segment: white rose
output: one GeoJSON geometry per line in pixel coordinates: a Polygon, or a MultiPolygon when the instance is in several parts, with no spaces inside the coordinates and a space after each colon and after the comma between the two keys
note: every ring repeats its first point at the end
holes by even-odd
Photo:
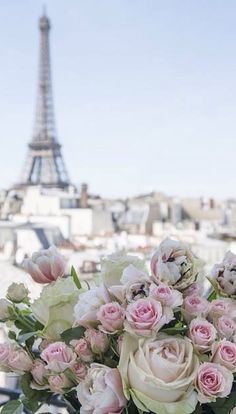
{"type": "Polygon", "coordinates": [[[81,325],[87,328],[95,326],[100,322],[97,317],[97,313],[100,307],[106,303],[110,302],[110,298],[108,293],[105,287],[102,285],[98,287],[94,287],[87,291],[80,294],[78,303],[74,306],[74,314],[75,322],[79,325],[81,325]]]}
{"type": "Polygon", "coordinates": [[[159,414],[171,414],[175,413],[188,414],[193,412],[197,404],[197,397],[193,385],[199,364],[198,358],[193,352],[193,346],[188,338],[174,337],[163,334],[159,334],[156,339],[136,339],[125,333],[122,343],[120,362],[118,367],[122,377],[125,394],[127,398],[132,397],[137,407],[144,412],[149,411],[159,414]]]}
{"type": "Polygon", "coordinates": [[[31,306],[33,314],[38,321],[44,325],[44,329],[43,332],[45,337],[53,340],[60,339],[60,335],[63,331],[72,327],[74,322],[73,310],[78,298],[78,290],[73,282],[72,278],[61,279],[59,278],[52,284],[44,287],[39,298],[35,300],[31,306]]]}
{"type": "Polygon", "coordinates": [[[129,265],[133,265],[136,268],[146,273],[146,269],[145,262],[136,256],[126,255],[122,252],[120,252],[108,256],[101,260],[101,273],[102,279],[105,285],[105,286],[109,287],[115,285],[121,285],[121,279],[123,272],[129,265]]]}

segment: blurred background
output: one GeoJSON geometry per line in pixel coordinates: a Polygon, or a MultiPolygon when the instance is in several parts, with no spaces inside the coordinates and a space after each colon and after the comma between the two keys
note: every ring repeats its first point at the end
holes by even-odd
{"type": "Polygon", "coordinates": [[[18,279],[30,283],[22,268],[23,259],[37,250],[54,244],[78,270],[81,278],[90,279],[99,269],[100,256],[122,249],[139,255],[149,261],[153,249],[167,236],[190,243],[193,250],[211,266],[222,259],[228,248],[236,252],[236,198],[235,175],[236,127],[236,47],[236,1],[210,0],[189,1],[129,0],[47,0],[43,6],[41,0],[11,0],[0,2],[1,25],[0,30],[0,110],[1,114],[0,131],[0,245],[1,297],[12,280],[18,279]]]}

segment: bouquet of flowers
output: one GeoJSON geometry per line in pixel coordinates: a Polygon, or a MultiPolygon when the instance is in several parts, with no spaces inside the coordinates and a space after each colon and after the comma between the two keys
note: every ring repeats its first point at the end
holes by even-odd
{"type": "Polygon", "coordinates": [[[160,414],[227,414],[236,412],[236,387],[234,381],[236,365],[236,256],[229,252],[220,264],[215,265],[209,278],[212,288],[208,297],[203,296],[203,287],[205,279],[203,263],[193,254],[188,246],[178,241],[164,239],[152,257],[150,272],[146,267],[145,262],[137,257],[117,253],[101,260],[101,272],[99,283],[92,283],[82,287],[75,269],[71,269],[70,275],[66,275],[66,264],[62,256],[52,247],[34,254],[31,259],[26,259],[24,265],[26,270],[37,283],[45,284],[38,299],[30,301],[28,289],[21,283],[14,283],[9,287],[6,297],[0,300],[0,321],[5,324],[9,340],[0,344],[0,371],[18,374],[22,394],[19,400],[8,402],[1,413],[20,414],[26,408],[34,414],[44,402],[49,404],[55,395],[67,403],[69,413],[94,414],[139,414],[145,412],[160,414]]]}

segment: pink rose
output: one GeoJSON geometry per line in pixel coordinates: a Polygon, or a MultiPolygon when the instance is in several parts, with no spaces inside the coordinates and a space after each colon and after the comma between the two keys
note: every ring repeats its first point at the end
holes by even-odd
{"type": "Polygon", "coordinates": [[[71,370],[74,374],[77,381],[79,382],[85,378],[87,373],[87,367],[84,363],[77,361],[71,366],[71,370]]]}
{"type": "Polygon", "coordinates": [[[48,378],[48,381],[50,389],[52,392],[62,394],[73,386],[73,383],[69,380],[65,374],[61,373],[61,374],[54,375],[50,375],[48,378]]]}
{"type": "Polygon", "coordinates": [[[212,354],[211,361],[215,363],[218,363],[224,366],[231,371],[234,372],[236,371],[236,344],[226,340],[223,340],[219,342],[212,345],[212,354]]]}
{"type": "Polygon", "coordinates": [[[62,277],[65,273],[66,265],[65,261],[54,246],[52,246],[46,250],[42,250],[38,252],[33,254],[31,259],[25,259],[24,264],[25,269],[31,276],[35,282],[44,284],[45,283],[50,283],[54,281],[59,277],[62,277]]]}
{"type": "Polygon", "coordinates": [[[71,367],[71,365],[75,362],[76,358],[76,355],[71,348],[64,343],[62,342],[56,342],[51,344],[41,352],[41,357],[47,364],[46,368],[52,370],[50,371],[58,372],[62,372],[71,367]]]}
{"type": "Polygon", "coordinates": [[[32,361],[27,352],[20,348],[11,351],[8,360],[8,364],[9,368],[15,372],[23,373],[22,372],[30,371],[32,367],[32,361]]]}
{"type": "Polygon", "coordinates": [[[78,340],[72,340],[70,343],[70,344],[73,348],[75,353],[78,355],[81,360],[82,361],[87,362],[91,362],[93,359],[93,355],[90,347],[86,339],[82,338],[78,340]]]}
{"type": "Polygon", "coordinates": [[[203,353],[209,351],[212,345],[216,338],[217,331],[211,323],[204,319],[196,318],[191,321],[189,327],[189,331],[188,335],[192,341],[193,344],[195,349],[201,353],[203,353]]]}
{"type": "Polygon", "coordinates": [[[203,291],[203,284],[197,283],[193,283],[193,284],[188,287],[188,288],[183,291],[183,295],[184,297],[188,296],[192,296],[193,295],[198,296],[202,295],[203,291]]]}
{"type": "Polygon", "coordinates": [[[34,380],[36,384],[41,386],[45,384],[45,378],[48,374],[48,373],[45,367],[46,365],[42,360],[38,359],[36,359],[33,363],[31,370],[31,373],[34,380]]]}
{"type": "Polygon", "coordinates": [[[106,334],[98,330],[94,329],[87,329],[85,332],[85,337],[88,342],[89,342],[92,352],[99,355],[106,352],[108,348],[109,344],[108,338],[106,334]]]}
{"type": "Polygon", "coordinates": [[[218,333],[221,338],[231,339],[235,331],[236,327],[235,322],[229,317],[225,315],[221,316],[221,317],[214,319],[214,325],[216,328],[218,333]]]}
{"type": "Polygon", "coordinates": [[[125,330],[138,335],[145,336],[151,336],[154,332],[158,332],[164,325],[169,323],[173,318],[173,312],[170,308],[161,306],[161,303],[151,298],[147,298],[145,299],[140,299],[134,302],[129,304],[126,310],[125,330]]]}
{"type": "Polygon", "coordinates": [[[86,414],[93,414],[91,413],[104,414],[121,413],[127,402],[123,392],[122,382],[120,376],[119,371],[100,364],[92,363],[85,380],[79,383],[77,390],[78,399],[82,406],[81,413],[86,414]]]}
{"type": "Polygon", "coordinates": [[[193,296],[188,296],[184,299],[182,309],[182,311],[186,321],[189,322],[194,318],[196,317],[200,317],[205,318],[208,313],[209,309],[209,302],[204,298],[199,296],[191,295],[193,296]]]}
{"type": "Polygon", "coordinates": [[[123,308],[116,302],[113,302],[102,305],[97,313],[97,318],[101,323],[102,324],[100,328],[100,329],[104,331],[104,332],[113,333],[121,329],[122,329],[125,316],[125,312],[123,308]]]}
{"type": "Polygon", "coordinates": [[[174,289],[170,288],[167,284],[163,283],[156,284],[152,283],[150,287],[150,294],[149,296],[153,298],[162,303],[162,305],[172,307],[170,308],[175,308],[182,305],[183,301],[183,298],[182,293],[174,289]]]}
{"type": "Polygon", "coordinates": [[[210,305],[209,313],[208,318],[212,320],[221,316],[226,315],[232,318],[236,317],[236,307],[234,302],[230,299],[224,298],[219,298],[221,299],[216,299],[211,302],[210,305]]]}
{"type": "Polygon", "coordinates": [[[0,346],[0,367],[2,371],[7,370],[8,370],[8,360],[10,356],[13,349],[12,345],[9,343],[1,343],[0,346]]]}
{"type": "Polygon", "coordinates": [[[229,395],[232,387],[233,381],[233,374],[227,369],[223,366],[219,364],[215,363],[209,363],[205,362],[199,367],[196,379],[196,388],[198,392],[198,399],[200,403],[204,403],[213,402],[218,398],[223,398],[229,395]]]}

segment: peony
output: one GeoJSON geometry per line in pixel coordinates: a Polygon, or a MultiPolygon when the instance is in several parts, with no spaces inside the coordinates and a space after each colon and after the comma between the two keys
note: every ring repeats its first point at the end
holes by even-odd
{"type": "Polygon", "coordinates": [[[198,318],[192,320],[189,326],[189,331],[188,335],[191,340],[193,344],[195,349],[201,353],[203,353],[209,351],[214,341],[215,341],[217,332],[215,328],[211,323],[204,319],[198,318]]]}
{"type": "Polygon", "coordinates": [[[236,344],[226,340],[222,340],[222,341],[213,344],[212,347],[212,352],[211,361],[215,363],[218,363],[224,366],[228,369],[233,372],[236,372],[236,344]]]}
{"type": "Polygon", "coordinates": [[[80,294],[79,296],[79,300],[74,308],[74,315],[76,324],[81,325],[87,328],[91,327],[95,327],[98,325],[99,321],[97,317],[97,313],[101,306],[106,303],[110,302],[109,294],[106,288],[102,285],[98,287],[94,287],[87,291],[80,294]]]}
{"type": "Polygon", "coordinates": [[[200,272],[202,269],[202,263],[193,254],[186,244],[167,238],[162,242],[157,250],[154,254],[151,260],[151,268],[153,279],[158,282],[162,281],[174,287],[178,290],[182,291],[191,285],[199,279],[200,272]]]}
{"type": "Polygon", "coordinates": [[[231,339],[234,334],[236,327],[235,322],[229,317],[225,315],[222,316],[213,320],[214,326],[216,327],[218,334],[221,338],[231,339]]]}
{"type": "Polygon", "coordinates": [[[83,338],[76,340],[72,340],[69,344],[73,347],[74,351],[80,359],[81,361],[86,362],[91,362],[93,359],[93,355],[90,347],[87,340],[83,338]]]}
{"type": "Polygon", "coordinates": [[[4,322],[8,320],[11,316],[11,314],[10,309],[12,308],[12,304],[7,300],[3,298],[1,298],[0,301],[0,321],[4,322]]]}
{"type": "Polygon", "coordinates": [[[29,292],[28,290],[23,283],[12,283],[8,288],[7,292],[7,296],[12,302],[19,303],[23,301],[28,298],[28,294],[29,292]]]}
{"type": "Polygon", "coordinates": [[[86,378],[78,385],[77,390],[78,399],[82,406],[80,410],[80,414],[116,414],[121,413],[127,402],[123,392],[121,378],[118,370],[110,368],[104,365],[92,363],[89,369],[86,378]]]}
{"type": "Polygon", "coordinates": [[[100,329],[108,333],[114,333],[121,329],[122,329],[125,316],[125,312],[123,308],[116,302],[113,302],[102,305],[97,313],[97,318],[101,323],[100,329]]]}
{"type": "Polygon", "coordinates": [[[214,266],[211,272],[211,276],[213,280],[220,292],[228,296],[234,297],[236,294],[236,255],[229,251],[230,252],[227,252],[223,260],[223,262],[214,266]]]}
{"type": "Polygon", "coordinates": [[[132,265],[143,273],[146,273],[146,269],[145,262],[136,256],[126,255],[122,252],[117,253],[113,254],[106,257],[101,260],[101,276],[104,283],[106,287],[114,286],[122,284],[121,280],[122,274],[124,279],[123,271],[130,265],[132,265]]]}
{"type": "Polygon", "coordinates": [[[49,369],[54,372],[62,372],[71,367],[71,365],[75,362],[76,358],[76,355],[71,348],[64,343],[62,342],[57,342],[50,344],[48,347],[43,350],[41,354],[41,358],[45,361],[47,365],[46,368],[49,369]]]}
{"type": "MultiPolygon", "coordinates": [[[[44,386],[45,384],[45,379],[48,374],[48,373],[45,367],[46,367],[46,365],[42,360],[38,359],[34,360],[31,370],[31,372],[34,382],[39,386],[44,386]]],[[[34,385],[33,388],[35,388],[34,385]]]]}
{"type": "Polygon", "coordinates": [[[201,364],[197,373],[195,385],[198,392],[198,400],[202,403],[214,402],[218,398],[223,398],[230,394],[233,382],[233,376],[231,372],[223,366],[219,364],[215,363],[206,363],[201,364]]]}
{"type": "Polygon", "coordinates": [[[150,336],[154,333],[158,332],[164,325],[169,323],[173,318],[173,312],[170,308],[161,306],[161,303],[151,298],[144,299],[140,299],[129,304],[126,310],[125,330],[138,335],[145,336],[150,336]]]}
{"type": "Polygon", "coordinates": [[[170,288],[167,284],[163,283],[160,283],[157,285],[153,283],[150,287],[150,297],[151,297],[162,303],[162,305],[172,307],[170,308],[175,308],[182,305],[183,301],[183,298],[182,293],[174,289],[170,288]]]}
{"type": "Polygon", "coordinates": [[[47,249],[42,250],[33,254],[31,259],[25,259],[23,264],[25,269],[31,276],[35,282],[44,284],[46,283],[50,283],[56,280],[61,277],[65,274],[66,264],[64,258],[60,255],[55,246],[52,246],[47,249]]]}
{"type": "Polygon", "coordinates": [[[30,371],[32,367],[32,361],[30,357],[27,352],[20,348],[16,349],[11,350],[8,359],[8,367],[13,371],[19,373],[30,371]]]}
{"type": "Polygon", "coordinates": [[[204,318],[207,316],[209,309],[209,303],[206,299],[199,296],[197,296],[191,295],[193,296],[188,296],[184,299],[182,307],[182,312],[184,316],[186,321],[189,322],[194,318],[196,317],[200,317],[204,318]]]}
{"type": "Polygon", "coordinates": [[[109,342],[108,338],[106,334],[98,330],[89,328],[85,332],[85,337],[86,339],[90,345],[92,352],[99,355],[106,352],[108,348],[109,344],[109,342]]]}
{"type": "Polygon", "coordinates": [[[50,375],[48,378],[48,381],[50,389],[52,392],[62,394],[72,387],[73,385],[73,384],[68,378],[65,374],[61,373],[61,374],[54,375],[50,375]]]}
{"type": "Polygon", "coordinates": [[[193,412],[196,406],[197,402],[196,394],[193,388],[193,384],[198,368],[199,364],[197,356],[193,352],[193,346],[188,338],[174,337],[159,333],[156,339],[146,339],[142,338],[138,339],[125,334],[122,346],[119,368],[123,382],[124,391],[127,398],[132,397],[135,403],[139,409],[145,412],[150,411],[156,413],[168,414],[175,413],[187,414],[193,412]]]}
{"type": "Polygon", "coordinates": [[[60,339],[60,334],[64,331],[72,327],[74,322],[73,311],[75,305],[78,299],[78,291],[71,277],[66,279],[59,279],[53,284],[45,286],[42,291],[39,299],[36,299],[31,306],[32,311],[36,319],[44,325],[44,329],[43,332],[45,337],[50,340],[55,340],[60,339]]]}

